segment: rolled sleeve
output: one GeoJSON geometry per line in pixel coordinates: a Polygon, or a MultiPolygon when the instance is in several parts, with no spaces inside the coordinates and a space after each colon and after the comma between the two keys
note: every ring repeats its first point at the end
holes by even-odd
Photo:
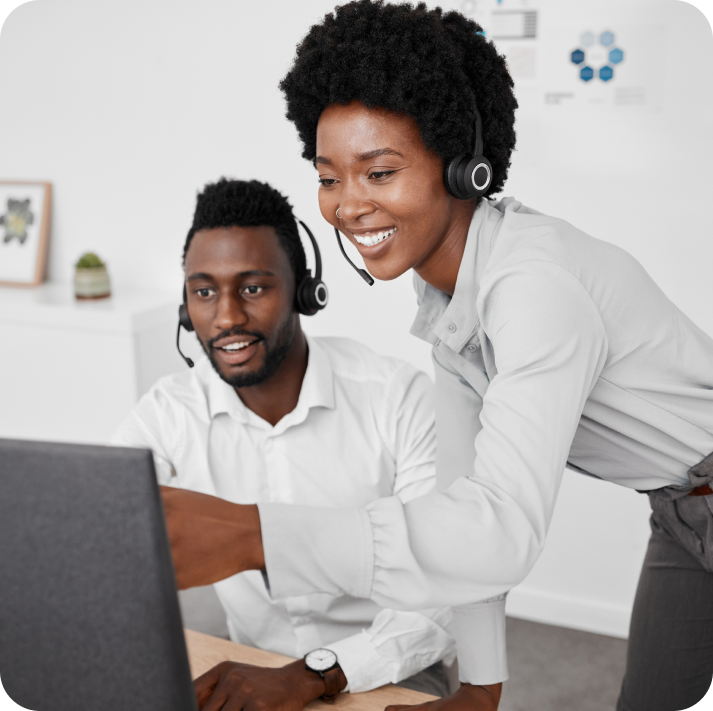
{"type": "Polygon", "coordinates": [[[458,651],[459,671],[460,682],[478,685],[491,684],[506,681],[508,676],[506,645],[505,595],[489,600],[465,606],[453,608],[453,631],[458,651]]]}
{"type": "Polygon", "coordinates": [[[339,664],[347,679],[347,687],[343,690],[353,693],[367,691],[391,683],[390,674],[372,641],[364,629],[358,634],[329,645],[329,649],[333,651],[337,656],[339,664]]]}
{"type": "Polygon", "coordinates": [[[446,609],[419,612],[405,612],[387,609],[379,612],[370,628],[330,646],[337,655],[348,682],[348,690],[354,692],[367,691],[389,683],[397,683],[417,673],[440,660],[452,665],[455,658],[455,642],[448,629],[452,613],[446,609]]]}
{"type": "Polygon", "coordinates": [[[362,510],[313,507],[274,503],[259,503],[259,508],[264,552],[270,592],[274,600],[318,592],[350,595],[354,597],[370,598],[373,578],[373,540],[368,514],[362,510]]]}

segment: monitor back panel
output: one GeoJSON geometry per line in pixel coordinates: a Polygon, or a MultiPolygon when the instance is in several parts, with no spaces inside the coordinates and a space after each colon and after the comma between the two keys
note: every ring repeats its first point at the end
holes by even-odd
{"type": "Polygon", "coordinates": [[[146,450],[0,440],[0,677],[7,693],[21,706],[35,711],[192,711],[196,710],[169,549],[151,454],[146,450]]]}

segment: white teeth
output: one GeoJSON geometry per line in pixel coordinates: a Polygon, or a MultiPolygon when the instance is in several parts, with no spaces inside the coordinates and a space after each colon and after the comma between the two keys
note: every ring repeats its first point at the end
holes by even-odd
{"type": "Polygon", "coordinates": [[[228,351],[236,351],[244,348],[251,344],[251,342],[239,342],[237,343],[233,343],[222,347],[223,350],[228,351]]]}
{"type": "Polygon", "coordinates": [[[354,235],[357,242],[365,246],[373,246],[381,242],[393,234],[397,228],[393,228],[390,230],[370,235],[369,234],[359,235],[354,235]]]}

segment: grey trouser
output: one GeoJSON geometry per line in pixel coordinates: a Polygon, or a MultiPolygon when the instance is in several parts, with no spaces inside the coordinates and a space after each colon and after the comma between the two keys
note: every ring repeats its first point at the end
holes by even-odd
{"type": "Polygon", "coordinates": [[[680,711],[696,704],[708,692],[713,674],[713,494],[705,496],[687,496],[686,491],[713,480],[713,454],[690,471],[691,487],[669,488],[648,492],[652,508],[651,524],[652,532],[636,595],[631,623],[626,671],[616,711],[680,711]]]}

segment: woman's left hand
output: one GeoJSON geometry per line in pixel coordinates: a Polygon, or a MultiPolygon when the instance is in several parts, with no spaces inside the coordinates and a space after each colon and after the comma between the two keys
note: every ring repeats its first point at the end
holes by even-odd
{"type": "Polygon", "coordinates": [[[258,507],[254,505],[239,505],[210,495],[161,485],[160,489],[178,588],[182,589],[211,584],[246,570],[255,569],[264,569],[264,557],[258,507]]]}

